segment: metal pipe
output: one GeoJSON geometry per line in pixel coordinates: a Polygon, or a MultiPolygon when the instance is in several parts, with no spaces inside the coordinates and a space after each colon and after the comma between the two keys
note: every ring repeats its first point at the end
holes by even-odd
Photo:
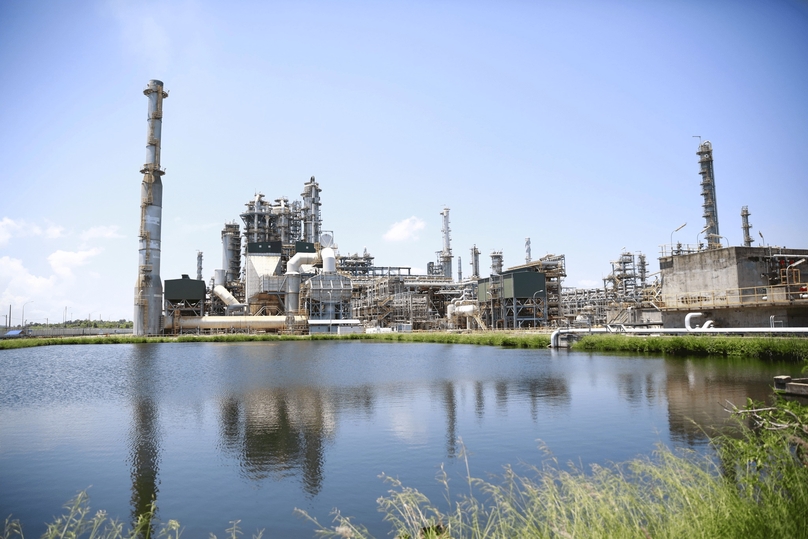
{"type": "Polygon", "coordinates": [[[286,281],[286,289],[285,308],[287,313],[297,313],[299,309],[299,296],[301,280],[300,273],[300,267],[304,264],[310,264],[316,261],[319,256],[315,253],[310,253],[298,252],[287,262],[286,281]]]}
{"type": "MultiPolygon", "coordinates": [[[[180,329],[242,330],[254,330],[281,329],[286,328],[287,316],[204,316],[202,317],[181,317],[178,323],[180,329]]],[[[294,316],[295,323],[305,323],[308,319],[304,316],[294,316]]]]}
{"type": "Polygon", "coordinates": [[[685,317],[685,327],[688,331],[692,331],[697,328],[691,327],[691,322],[692,318],[700,317],[704,314],[700,312],[690,312],[692,313],[688,313],[685,317]]]}
{"type": "Polygon", "coordinates": [[[218,297],[225,303],[227,311],[234,310],[247,307],[247,305],[239,302],[227,289],[220,285],[216,285],[213,289],[213,293],[218,297]]]}
{"type": "Polygon", "coordinates": [[[161,145],[162,101],[169,95],[163,88],[163,83],[158,80],[151,80],[143,92],[148,98],[148,120],[146,163],[140,171],[143,175],[141,190],[141,213],[139,237],[139,255],[138,276],[135,288],[134,335],[160,334],[162,330],[161,324],[163,291],[160,273],[162,197],[162,177],[165,171],[160,167],[161,145]]]}

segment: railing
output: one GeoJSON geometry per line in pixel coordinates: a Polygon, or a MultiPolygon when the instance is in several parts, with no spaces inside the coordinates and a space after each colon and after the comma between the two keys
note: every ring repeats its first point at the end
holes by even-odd
{"type": "Polygon", "coordinates": [[[659,306],[664,309],[678,310],[691,309],[720,308],[752,307],[794,305],[808,305],[808,285],[801,283],[799,284],[755,287],[672,294],[661,294],[659,306]]]}

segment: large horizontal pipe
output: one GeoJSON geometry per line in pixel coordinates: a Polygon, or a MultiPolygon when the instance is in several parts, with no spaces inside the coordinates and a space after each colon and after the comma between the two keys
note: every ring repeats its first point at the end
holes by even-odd
{"type": "MultiPolygon", "coordinates": [[[[250,329],[255,330],[278,329],[282,329],[286,326],[287,320],[287,316],[205,316],[201,317],[181,317],[179,320],[179,329],[216,329],[225,330],[234,329],[250,329]]],[[[294,323],[303,323],[307,321],[307,317],[303,316],[294,316],[294,323]]],[[[171,321],[167,320],[167,325],[166,329],[172,329],[171,321]]]]}

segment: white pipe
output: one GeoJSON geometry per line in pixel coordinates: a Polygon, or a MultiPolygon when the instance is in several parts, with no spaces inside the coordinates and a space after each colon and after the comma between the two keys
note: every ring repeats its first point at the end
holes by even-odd
{"type": "Polygon", "coordinates": [[[301,281],[299,272],[302,264],[310,264],[315,262],[319,256],[315,253],[308,253],[298,252],[287,262],[285,307],[287,313],[295,313],[298,311],[300,286],[301,281]]]}
{"type": "MultiPolygon", "coordinates": [[[[217,329],[221,330],[238,329],[266,330],[269,329],[282,329],[286,327],[287,320],[287,316],[205,316],[201,317],[182,317],[178,320],[180,329],[217,329]]],[[[294,323],[302,323],[307,321],[306,316],[294,316],[294,323]]],[[[171,329],[168,325],[166,329],[171,329]]]]}
{"type": "Polygon", "coordinates": [[[308,253],[298,252],[288,261],[286,274],[295,273],[299,273],[302,264],[312,264],[317,260],[318,256],[316,253],[308,253]]]}
{"type": "Polygon", "coordinates": [[[692,313],[688,313],[685,317],[685,329],[688,331],[692,331],[697,328],[692,327],[691,324],[691,319],[694,318],[703,316],[703,313],[699,312],[690,312],[692,313]]]}
{"type": "Polygon", "coordinates": [[[229,312],[233,310],[242,309],[247,307],[247,304],[239,303],[237,299],[224,287],[220,285],[215,285],[213,291],[213,293],[218,297],[225,303],[226,307],[226,312],[229,312]]]}

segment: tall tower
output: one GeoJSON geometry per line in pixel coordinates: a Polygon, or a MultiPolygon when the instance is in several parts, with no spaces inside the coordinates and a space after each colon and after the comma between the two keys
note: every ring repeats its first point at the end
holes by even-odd
{"type": "Polygon", "coordinates": [[[742,221],[742,227],[744,235],[744,247],[751,247],[753,242],[750,233],[752,226],[749,222],[749,216],[751,215],[748,210],[748,206],[743,206],[741,211],[742,221]]]}
{"type": "Polygon", "coordinates": [[[697,154],[699,157],[702,192],[705,223],[705,235],[708,249],[716,249],[721,247],[718,219],[717,208],[715,184],[713,166],[712,147],[710,141],[704,141],[699,147],[697,154]]]}
{"type": "Polygon", "coordinates": [[[313,175],[308,183],[304,184],[304,190],[302,194],[303,200],[304,222],[303,241],[312,243],[316,243],[320,241],[321,226],[322,224],[320,210],[321,205],[319,194],[321,190],[313,175]]]}
{"type": "Polygon", "coordinates": [[[452,278],[452,260],[453,258],[450,243],[449,213],[450,209],[446,206],[441,213],[443,220],[442,230],[443,238],[443,248],[440,254],[440,261],[442,265],[443,273],[444,277],[452,278]]]}
{"type": "Polygon", "coordinates": [[[471,258],[472,258],[471,262],[472,268],[472,279],[477,279],[480,277],[479,264],[479,258],[480,252],[475,244],[471,249],[471,258]]]}
{"type": "Polygon", "coordinates": [[[526,264],[530,263],[532,259],[531,248],[531,241],[529,237],[525,239],[525,260],[526,264]]]}
{"type": "Polygon", "coordinates": [[[148,98],[148,121],[146,161],[141,171],[143,175],[141,191],[141,216],[140,220],[138,273],[134,301],[134,335],[153,335],[161,333],[163,290],[160,274],[162,192],[162,178],[164,172],[160,165],[161,143],[162,101],[169,96],[163,88],[163,81],[151,80],[143,92],[148,98]]]}

